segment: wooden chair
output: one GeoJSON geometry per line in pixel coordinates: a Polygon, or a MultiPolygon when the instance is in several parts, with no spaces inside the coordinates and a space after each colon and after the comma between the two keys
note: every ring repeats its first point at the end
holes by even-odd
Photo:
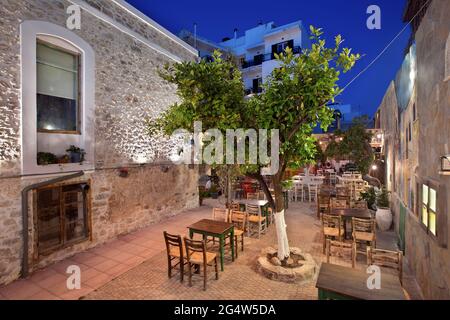
{"type": "Polygon", "coordinates": [[[323,252],[325,255],[326,245],[326,240],[331,238],[332,239],[336,239],[341,242],[344,235],[344,228],[343,221],[341,217],[342,216],[331,215],[327,214],[323,214],[322,216],[322,220],[323,244],[323,252]]]}
{"type": "Polygon", "coordinates": [[[398,273],[399,279],[401,284],[403,284],[402,278],[403,272],[403,253],[400,251],[393,251],[380,249],[376,249],[368,246],[367,251],[367,261],[368,265],[376,265],[380,267],[384,267],[396,270],[398,273]]]}
{"type": "Polygon", "coordinates": [[[237,210],[232,210],[230,216],[231,222],[234,226],[234,234],[235,238],[234,240],[235,244],[235,248],[236,258],[238,257],[238,240],[240,237],[241,243],[241,250],[244,251],[244,236],[246,221],[246,212],[236,211],[237,210]]]}
{"type": "Polygon", "coordinates": [[[203,274],[204,290],[206,290],[207,280],[207,266],[214,266],[215,270],[216,280],[220,279],[219,278],[218,268],[217,253],[207,252],[206,247],[206,242],[193,240],[186,238],[184,238],[188,271],[189,286],[192,286],[192,266],[196,266],[203,267],[203,274]]]}
{"type": "Polygon", "coordinates": [[[259,194],[257,193],[253,193],[254,192],[250,193],[247,193],[247,199],[250,200],[259,200],[259,194]]]}
{"type": "Polygon", "coordinates": [[[182,239],[180,235],[173,235],[168,233],[165,231],[163,232],[166,245],[167,254],[168,262],[168,274],[169,280],[172,276],[172,269],[175,269],[179,264],[180,272],[180,281],[183,282],[184,275],[185,255],[185,251],[183,245],[182,239]],[[173,266],[171,261],[178,260],[173,266]]]}
{"type": "Polygon", "coordinates": [[[334,209],[344,209],[348,208],[348,204],[346,200],[339,200],[335,198],[332,198],[331,201],[331,208],[334,209]]]}
{"type": "Polygon", "coordinates": [[[224,208],[213,208],[212,217],[213,220],[228,222],[229,222],[229,210],[224,208]]]}
{"type": "Polygon", "coordinates": [[[324,213],[327,214],[331,213],[330,212],[331,206],[331,199],[329,195],[321,194],[319,192],[318,201],[318,206],[317,217],[320,218],[320,215],[324,213]]]}
{"type": "Polygon", "coordinates": [[[330,257],[333,256],[343,257],[346,253],[348,255],[350,260],[351,260],[352,268],[355,268],[356,260],[356,248],[354,243],[346,243],[338,241],[335,241],[328,239],[326,241],[326,253],[327,263],[330,263],[330,257]]]}
{"type": "Polygon", "coordinates": [[[240,211],[240,204],[235,202],[232,202],[230,206],[230,210],[240,211]]]}
{"type": "Polygon", "coordinates": [[[247,204],[246,206],[247,220],[247,226],[248,236],[250,237],[252,233],[252,229],[257,228],[258,238],[259,240],[261,233],[265,233],[265,232],[267,228],[267,221],[266,217],[262,216],[262,213],[260,207],[256,205],[251,205],[247,204]]]}
{"type": "MultiPolygon", "coordinates": [[[[353,242],[357,248],[358,244],[362,244],[363,243],[367,246],[376,247],[376,227],[374,219],[363,219],[352,217],[352,234],[353,242]]],[[[356,251],[359,253],[366,254],[367,249],[364,251],[356,251]]]]}
{"type": "Polygon", "coordinates": [[[361,200],[357,201],[352,201],[351,206],[352,208],[361,209],[368,209],[367,202],[364,200],[361,200]]]}

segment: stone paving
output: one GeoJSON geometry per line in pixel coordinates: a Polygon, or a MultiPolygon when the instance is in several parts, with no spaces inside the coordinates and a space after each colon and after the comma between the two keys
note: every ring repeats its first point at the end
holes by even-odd
{"type": "MultiPolygon", "coordinates": [[[[200,208],[189,211],[165,221],[112,241],[107,244],[77,255],[36,273],[26,280],[20,280],[0,289],[0,299],[161,299],[290,299],[317,299],[317,290],[315,286],[315,279],[307,283],[291,284],[269,280],[256,272],[256,261],[262,249],[270,245],[276,245],[276,234],[273,226],[259,239],[245,238],[245,252],[239,252],[239,258],[232,263],[229,251],[226,255],[224,272],[220,272],[219,280],[215,280],[212,267],[209,274],[207,291],[203,291],[202,278],[198,275],[193,275],[193,286],[189,287],[186,280],[180,284],[178,272],[169,280],[167,274],[167,259],[162,231],[186,235],[188,225],[201,219],[210,217],[212,207],[218,204],[209,200],[200,208]],[[80,265],[82,272],[82,289],[70,291],[66,288],[66,267],[73,264],[80,265]]],[[[325,260],[322,250],[322,241],[320,233],[320,224],[315,215],[314,207],[309,204],[293,203],[286,213],[286,219],[290,244],[310,253],[319,265],[325,260]]],[[[406,274],[404,278],[405,287],[413,299],[420,299],[421,295],[412,277],[406,274]]],[[[394,247],[392,234],[379,235],[379,246],[388,249],[394,247]]],[[[357,268],[365,268],[365,257],[359,256],[357,268]]],[[[338,258],[333,258],[331,262],[351,266],[338,258]]]]}

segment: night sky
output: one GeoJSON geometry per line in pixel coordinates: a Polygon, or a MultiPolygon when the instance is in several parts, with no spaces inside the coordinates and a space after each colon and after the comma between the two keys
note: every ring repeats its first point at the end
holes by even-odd
{"type": "MultiPolygon", "coordinates": [[[[306,28],[312,25],[323,28],[327,39],[332,40],[336,34],[341,34],[345,40],[344,44],[357,52],[365,55],[350,72],[342,76],[339,83],[342,88],[375,58],[405,25],[402,21],[402,16],[406,1],[402,0],[282,0],[237,1],[233,0],[224,1],[198,0],[194,1],[180,0],[154,1],[144,0],[126,0],[131,4],[170,31],[177,35],[182,28],[192,31],[194,21],[198,26],[198,35],[217,42],[226,37],[233,37],[233,29],[238,28],[238,36],[242,36],[244,31],[255,26],[260,22],[274,21],[278,26],[298,20],[302,20],[306,28]],[[369,30],[366,26],[366,21],[369,16],[366,12],[368,6],[373,4],[378,5],[381,9],[381,30],[369,30]]],[[[360,77],[341,95],[337,98],[338,102],[353,105],[355,109],[372,116],[379,105],[390,82],[395,76],[402,63],[410,34],[409,26],[383,56],[367,71],[360,77]]]]}

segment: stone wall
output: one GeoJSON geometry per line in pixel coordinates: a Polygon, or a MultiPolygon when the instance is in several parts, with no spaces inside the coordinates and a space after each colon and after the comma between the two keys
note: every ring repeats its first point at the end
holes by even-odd
{"type": "MultiPolygon", "coordinates": [[[[95,170],[69,182],[80,181],[90,183],[90,201],[91,240],[38,259],[34,250],[35,232],[32,219],[34,211],[32,193],[29,198],[30,206],[29,218],[30,250],[29,255],[32,269],[40,267],[125,233],[141,228],[198,205],[197,170],[182,166],[171,166],[167,172],[154,162],[166,159],[173,146],[170,141],[161,137],[149,139],[145,131],[145,118],[155,116],[177,101],[176,88],[162,80],[157,73],[159,67],[173,60],[82,9],[81,30],[73,31],[90,44],[95,53],[96,67],[95,126],[95,170]],[[119,178],[117,167],[129,167],[129,178],[119,178]],[[141,162],[141,166],[133,165],[141,162]]],[[[67,17],[65,10],[71,3],[65,0],[13,0],[2,2],[0,9],[0,148],[0,284],[7,283],[19,276],[22,247],[22,231],[20,194],[23,187],[52,177],[20,177],[21,172],[20,37],[20,23],[26,20],[44,20],[64,27],[67,17]]],[[[171,39],[149,27],[145,27],[140,20],[114,5],[113,1],[87,1],[106,13],[142,34],[147,34],[147,39],[184,60],[195,60],[194,55],[171,39]]]]}
{"type": "Polygon", "coordinates": [[[448,18],[450,14],[450,2],[446,0],[433,0],[416,34],[417,74],[415,89],[408,107],[403,113],[398,113],[398,105],[395,99],[395,86],[391,84],[380,107],[382,128],[385,132],[388,189],[392,192],[391,205],[393,211],[396,230],[399,230],[399,215],[401,206],[406,207],[405,236],[405,259],[414,273],[425,297],[431,299],[450,299],[450,250],[448,246],[448,232],[450,225],[449,211],[450,207],[450,176],[440,174],[440,156],[449,153],[450,141],[450,82],[445,75],[446,42],[450,33],[448,18]],[[438,227],[439,239],[432,237],[425,229],[420,221],[416,200],[418,196],[415,187],[415,181],[430,180],[441,186],[438,192],[438,212],[440,225],[438,227]],[[404,159],[403,154],[406,126],[412,122],[412,141],[409,147],[410,153],[408,159],[404,159]],[[408,196],[411,191],[414,201],[408,209],[408,196]],[[413,122],[413,107],[415,103],[418,118],[413,122]],[[409,177],[413,182],[410,187],[406,182],[409,177]],[[447,242],[447,246],[440,245],[442,241],[447,242]]]}
{"type": "MultiPolygon", "coordinates": [[[[447,225],[441,225],[442,230],[450,228],[450,218],[448,217],[450,208],[450,176],[440,175],[440,156],[449,153],[450,141],[450,81],[445,76],[446,41],[450,33],[450,26],[448,18],[450,14],[450,2],[446,0],[433,0],[416,34],[417,54],[417,68],[418,76],[416,84],[417,96],[416,101],[419,123],[419,159],[418,176],[424,179],[433,179],[446,188],[446,194],[437,195],[446,201],[446,211],[437,214],[446,216],[447,225]]],[[[410,219],[406,231],[410,235],[407,244],[406,253],[425,296],[434,299],[450,299],[450,249],[439,246],[436,240],[431,238],[417,222],[410,219]]]]}

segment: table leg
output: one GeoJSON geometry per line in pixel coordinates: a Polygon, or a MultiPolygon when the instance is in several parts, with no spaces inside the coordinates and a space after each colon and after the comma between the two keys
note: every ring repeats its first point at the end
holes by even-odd
{"type": "Polygon", "coordinates": [[[219,240],[220,254],[221,270],[222,271],[224,271],[224,236],[222,235],[220,235],[219,240]]]}
{"type": "Polygon", "coordinates": [[[232,257],[232,261],[234,261],[235,253],[235,246],[234,239],[235,241],[234,234],[234,228],[231,229],[230,238],[231,236],[230,240],[231,248],[232,257]]]}

